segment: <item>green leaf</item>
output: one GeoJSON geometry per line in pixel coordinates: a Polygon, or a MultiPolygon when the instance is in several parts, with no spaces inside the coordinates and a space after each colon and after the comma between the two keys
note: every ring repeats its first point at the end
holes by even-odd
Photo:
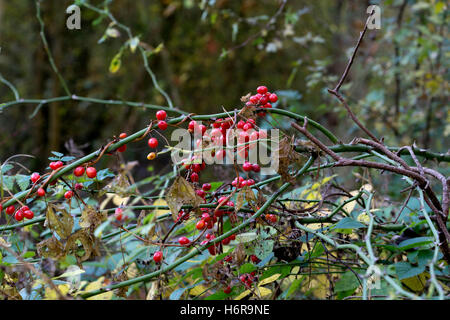
{"type": "Polygon", "coordinates": [[[64,154],[59,152],[53,151],[51,151],[51,153],[60,158],[64,156],[64,154]]]}
{"type": "Polygon", "coordinates": [[[115,177],[115,174],[107,168],[102,170],[101,170],[97,172],[97,180],[101,181],[109,177],[115,177]]]}
{"type": "Polygon", "coordinates": [[[411,263],[405,262],[399,262],[394,265],[396,273],[400,280],[408,278],[413,277],[420,274],[425,270],[425,266],[419,266],[415,267],[410,264],[411,263]]]}
{"type": "Polygon", "coordinates": [[[402,250],[406,250],[417,247],[423,246],[429,244],[433,242],[433,238],[429,237],[415,237],[417,238],[413,238],[406,240],[402,241],[398,246],[399,249],[402,250]]]}
{"type": "Polygon", "coordinates": [[[347,271],[347,272],[343,274],[341,278],[336,282],[335,288],[335,292],[340,292],[349,291],[357,289],[360,285],[358,280],[354,273],[350,271],[347,271]]]}
{"type": "Polygon", "coordinates": [[[351,218],[347,217],[338,222],[335,226],[334,229],[357,229],[366,227],[365,225],[351,218]]]}
{"type": "Polygon", "coordinates": [[[247,263],[243,265],[242,265],[239,270],[239,272],[240,274],[249,273],[257,269],[255,265],[251,263],[247,263]]]}
{"type": "Polygon", "coordinates": [[[16,177],[16,181],[18,185],[22,191],[26,190],[30,184],[30,176],[26,175],[19,175],[19,174],[14,177],[16,177]]]}

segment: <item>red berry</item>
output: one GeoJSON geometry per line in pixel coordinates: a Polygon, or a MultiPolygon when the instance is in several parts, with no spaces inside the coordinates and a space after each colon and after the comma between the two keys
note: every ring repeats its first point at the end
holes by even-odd
{"type": "Polygon", "coordinates": [[[277,101],[278,99],[277,95],[273,93],[269,96],[269,101],[273,103],[277,101]]]}
{"type": "Polygon", "coordinates": [[[38,196],[42,197],[45,196],[45,192],[46,193],[44,189],[43,188],[39,188],[37,192],[38,196]]]}
{"type": "Polygon", "coordinates": [[[196,121],[192,120],[193,121],[190,121],[188,125],[188,129],[191,131],[194,131],[195,126],[197,125],[196,121]]]}
{"type": "Polygon", "coordinates": [[[187,237],[183,236],[179,238],[178,241],[181,245],[186,245],[190,243],[190,241],[187,237]]]}
{"type": "Polygon", "coordinates": [[[245,124],[246,123],[242,120],[241,120],[237,123],[236,127],[239,129],[243,129],[243,128],[245,124]]]}
{"type": "Polygon", "coordinates": [[[117,149],[118,152],[124,152],[126,150],[127,146],[125,143],[124,145],[123,145],[118,148],[117,149]]]}
{"type": "Polygon", "coordinates": [[[77,167],[74,170],[74,175],[78,177],[82,176],[84,174],[85,170],[85,168],[81,166],[77,167]]]}
{"type": "Polygon", "coordinates": [[[193,172],[190,177],[190,180],[193,182],[198,182],[199,178],[198,174],[195,172],[193,172]]]}
{"type": "Polygon", "coordinates": [[[158,145],[158,140],[155,138],[150,138],[148,141],[148,145],[152,148],[156,148],[158,145]]]}
{"type": "Polygon", "coordinates": [[[65,192],[64,197],[67,199],[71,199],[73,195],[73,191],[69,190],[70,191],[65,192]]]}
{"type": "Polygon", "coordinates": [[[223,245],[228,245],[230,243],[230,239],[228,238],[226,238],[222,240],[223,245]]]}
{"type": "Polygon", "coordinates": [[[121,133],[119,136],[120,139],[123,139],[127,137],[127,133],[121,133]]]}
{"type": "Polygon", "coordinates": [[[30,178],[32,182],[32,183],[36,183],[40,178],[40,177],[39,173],[36,172],[32,174],[30,178]]]}
{"type": "Polygon", "coordinates": [[[80,190],[83,189],[83,184],[81,183],[76,183],[74,187],[76,190],[80,190]]]}
{"type": "Polygon", "coordinates": [[[34,213],[30,210],[25,210],[27,211],[23,211],[23,214],[24,218],[31,219],[34,217],[34,213]]]}
{"type": "Polygon", "coordinates": [[[204,135],[207,129],[205,125],[201,124],[203,125],[199,125],[198,128],[201,132],[202,136],[204,135]]]}
{"type": "Polygon", "coordinates": [[[257,92],[260,94],[265,94],[268,90],[269,89],[265,86],[260,86],[257,88],[257,92]]]}
{"type": "Polygon", "coordinates": [[[227,287],[223,289],[223,292],[226,294],[230,294],[231,292],[231,288],[232,287],[228,286],[227,287]]]}
{"type": "Polygon", "coordinates": [[[209,191],[211,189],[211,185],[210,183],[206,183],[202,185],[202,189],[205,191],[209,191]]]}
{"type": "Polygon", "coordinates": [[[253,170],[255,172],[259,172],[260,170],[260,166],[258,164],[254,164],[252,165],[251,166],[251,170],[253,170]]]}
{"type": "Polygon", "coordinates": [[[114,215],[117,221],[121,221],[123,218],[123,210],[120,208],[116,208],[115,211],[114,215]]]}
{"type": "Polygon", "coordinates": [[[200,189],[198,189],[197,191],[196,189],[196,194],[201,197],[204,198],[206,194],[204,190],[200,189]]]}
{"type": "Polygon", "coordinates": [[[11,215],[15,212],[15,208],[12,204],[10,207],[9,205],[6,209],[6,213],[9,215],[11,215]]]}
{"type": "Polygon", "coordinates": [[[64,165],[62,161],[57,161],[54,163],[55,169],[53,170],[55,170],[63,166],[64,165]]]}
{"type": "Polygon", "coordinates": [[[159,120],[162,121],[166,119],[167,115],[167,114],[164,110],[160,110],[156,113],[156,117],[158,121],[159,120]]]}
{"type": "Polygon", "coordinates": [[[255,255],[251,255],[250,258],[253,263],[257,263],[261,260],[255,255]]]}
{"type": "Polygon", "coordinates": [[[158,263],[162,260],[163,256],[163,253],[160,251],[156,251],[153,256],[153,260],[157,263],[158,263]]]}
{"type": "Polygon", "coordinates": [[[15,214],[15,218],[18,222],[19,221],[23,220],[24,217],[23,212],[22,210],[17,210],[15,214]]]}
{"type": "Polygon", "coordinates": [[[260,102],[259,100],[260,105],[264,105],[269,102],[269,97],[265,96],[263,96],[260,100],[260,102]]]}
{"type": "Polygon", "coordinates": [[[204,229],[205,225],[205,221],[203,220],[199,220],[196,224],[196,229],[200,230],[204,229]]]}
{"type": "Polygon", "coordinates": [[[158,124],[157,123],[159,129],[162,130],[166,130],[168,126],[167,122],[163,121],[159,121],[158,124]]]}
{"type": "Polygon", "coordinates": [[[248,172],[249,171],[253,170],[252,169],[252,164],[248,162],[245,162],[243,165],[243,170],[248,172]]]}
{"type": "Polygon", "coordinates": [[[95,178],[97,175],[97,170],[93,167],[88,167],[86,170],[86,175],[90,178],[95,178]]]}

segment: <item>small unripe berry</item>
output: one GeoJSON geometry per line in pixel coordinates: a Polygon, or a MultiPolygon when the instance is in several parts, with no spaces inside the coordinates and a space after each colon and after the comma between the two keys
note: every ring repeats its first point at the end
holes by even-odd
{"type": "Polygon", "coordinates": [[[155,152],[151,152],[147,155],[147,159],[150,160],[152,160],[156,158],[156,154],[155,152]]]}
{"type": "Polygon", "coordinates": [[[127,133],[121,133],[119,136],[120,139],[123,139],[127,137],[127,133]]]}

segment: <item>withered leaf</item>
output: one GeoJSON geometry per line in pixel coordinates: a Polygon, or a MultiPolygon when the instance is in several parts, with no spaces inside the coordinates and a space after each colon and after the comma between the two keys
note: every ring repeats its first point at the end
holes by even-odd
{"type": "Polygon", "coordinates": [[[301,163],[304,159],[300,154],[295,151],[291,140],[286,137],[279,142],[278,155],[279,163],[278,168],[278,172],[281,176],[283,182],[293,182],[294,178],[290,175],[289,170],[289,166],[294,163],[301,163]]]}
{"type": "Polygon", "coordinates": [[[58,259],[64,256],[65,255],[64,251],[64,247],[62,243],[57,239],[53,236],[52,237],[47,239],[40,242],[36,245],[38,254],[43,257],[45,258],[49,258],[58,259]]]}
{"type": "Polygon", "coordinates": [[[92,232],[96,228],[104,221],[107,219],[107,213],[104,211],[99,211],[95,210],[92,206],[86,206],[80,218],[79,223],[80,227],[83,228],[91,228],[92,232]]]}
{"type": "Polygon", "coordinates": [[[80,229],[71,235],[67,240],[65,247],[65,254],[73,253],[77,259],[78,263],[85,261],[91,257],[91,255],[100,255],[96,244],[97,240],[87,229],[80,229]],[[82,245],[85,252],[82,257],[76,254],[77,249],[78,251],[78,246],[77,241],[79,240],[82,245]]]}
{"type": "Polygon", "coordinates": [[[249,186],[244,186],[239,192],[237,195],[235,207],[235,212],[238,212],[243,206],[245,202],[247,202],[251,205],[252,209],[256,211],[257,209],[257,200],[252,190],[249,186]]]}
{"type": "Polygon", "coordinates": [[[47,208],[46,219],[44,226],[48,226],[52,230],[58,234],[62,239],[65,239],[71,234],[74,223],[74,219],[67,211],[63,206],[59,206],[49,203],[47,208]],[[61,216],[57,216],[59,212],[61,216]]]}
{"type": "Polygon", "coordinates": [[[241,110],[238,115],[244,119],[246,120],[250,119],[254,119],[256,118],[255,113],[254,111],[255,107],[245,105],[241,110]]]}
{"type": "Polygon", "coordinates": [[[113,193],[123,197],[129,196],[131,193],[129,189],[130,185],[131,185],[125,171],[121,170],[112,181],[108,184],[99,192],[99,196],[101,196],[107,193],[113,193]]]}
{"type": "Polygon", "coordinates": [[[204,200],[196,194],[194,189],[192,185],[182,177],[178,176],[175,180],[173,184],[166,193],[165,199],[171,211],[173,219],[176,220],[178,215],[179,211],[183,205],[191,205],[196,208],[204,200]]]}
{"type": "Polygon", "coordinates": [[[238,266],[242,264],[245,261],[246,255],[245,249],[243,244],[241,243],[239,243],[236,248],[233,252],[233,259],[236,263],[238,266]]]}

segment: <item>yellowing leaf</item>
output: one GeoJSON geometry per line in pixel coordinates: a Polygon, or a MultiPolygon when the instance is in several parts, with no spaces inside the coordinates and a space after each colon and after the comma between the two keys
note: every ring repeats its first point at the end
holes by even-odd
{"type": "Polygon", "coordinates": [[[116,54],[112,60],[109,67],[109,71],[112,73],[115,73],[120,69],[121,65],[121,57],[120,53],[118,54],[116,54]]]}
{"type": "Polygon", "coordinates": [[[262,286],[275,281],[282,275],[278,273],[276,274],[275,274],[269,277],[262,280],[262,281],[257,285],[262,286]]]}
{"type": "Polygon", "coordinates": [[[199,295],[204,292],[207,288],[206,287],[202,285],[198,285],[198,286],[193,287],[189,292],[190,295],[194,295],[195,296],[199,295]]]}
{"type": "MultiPolygon", "coordinates": [[[[162,215],[164,215],[171,212],[170,210],[166,209],[156,209],[152,212],[155,213],[156,217],[158,217],[162,215]]],[[[167,202],[164,199],[160,198],[155,201],[154,201],[153,205],[158,206],[168,206],[167,202]]]]}
{"type": "MultiPolygon", "coordinates": [[[[88,292],[97,290],[103,287],[105,287],[104,286],[103,282],[105,277],[103,276],[102,276],[95,281],[88,284],[83,291],[83,293],[87,293],[88,292]]],[[[111,299],[113,295],[113,291],[109,291],[86,299],[89,300],[111,300],[111,299]]]]}
{"type": "Polygon", "coordinates": [[[264,287],[258,287],[259,292],[262,299],[264,297],[272,294],[272,290],[264,287]]]}
{"type": "Polygon", "coordinates": [[[235,300],[240,300],[247,296],[247,295],[251,293],[251,291],[249,290],[247,290],[243,292],[234,299],[235,300]]]}
{"type": "MultiPolygon", "coordinates": [[[[45,290],[45,295],[44,300],[58,300],[60,297],[56,291],[56,290],[52,288],[46,287],[45,290]]],[[[68,291],[69,293],[70,286],[67,284],[61,284],[63,285],[58,285],[57,287],[63,296],[67,295],[68,291]]]]}

